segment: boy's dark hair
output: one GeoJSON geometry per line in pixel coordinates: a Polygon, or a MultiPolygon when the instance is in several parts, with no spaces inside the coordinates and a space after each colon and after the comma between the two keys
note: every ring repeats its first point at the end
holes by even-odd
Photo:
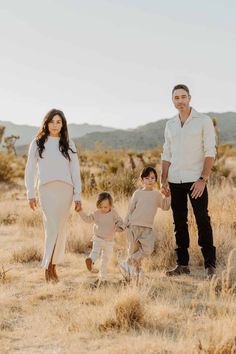
{"type": "Polygon", "coordinates": [[[154,168],[150,166],[144,168],[143,169],[140,174],[141,179],[142,179],[149,176],[150,173],[153,172],[155,176],[156,182],[157,180],[157,173],[155,169],[156,168],[154,168]]]}
{"type": "Polygon", "coordinates": [[[99,193],[96,204],[97,207],[99,207],[101,203],[105,200],[108,200],[111,207],[112,207],[113,203],[113,199],[110,193],[108,192],[103,192],[99,193]]]}
{"type": "Polygon", "coordinates": [[[177,86],[176,84],[172,90],[172,96],[175,90],[182,89],[187,92],[188,95],[190,95],[190,92],[188,87],[184,84],[177,84],[177,86]]]}

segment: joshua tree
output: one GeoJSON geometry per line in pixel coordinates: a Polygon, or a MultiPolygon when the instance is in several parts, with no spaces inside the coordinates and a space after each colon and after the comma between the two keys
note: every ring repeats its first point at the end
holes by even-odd
{"type": "Polygon", "coordinates": [[[6,147],[8,155],[9,154],[13,154],[12,153],[16,156],[16,152],[15,145],[16,141],[20,138],[19,136],[11,135],[12,136],[5,137],[4,140],[4,147],[5,149],[6,147]]]}
{"type": "Polygon", "coordinates": [[[216,146],[218,146],[220,142],[220,129],[218,127],[217,121],[216,117],[212,117],[212,121],[215,129],[216,139],[216,146]]]}
{"type": "Polygon", "coordinates": [[[142,153],[138,153],[137,156],[140,160],[140,161],[143,165],[144,167],[145,165],[145,163],[143,155],[145,154],[142,153]]]}
{"type": "Polygon", "coordinates": [[[1,145],[2,141],[5,129],[5,126],[0,126],[0,143],[1,145]]]}
{"type": "Polygon", "coordinates": [[[133,158],[132,153],[128,153],[129,158],[131,167],[133,171],[136,167],[136,165],[133,158]]]}

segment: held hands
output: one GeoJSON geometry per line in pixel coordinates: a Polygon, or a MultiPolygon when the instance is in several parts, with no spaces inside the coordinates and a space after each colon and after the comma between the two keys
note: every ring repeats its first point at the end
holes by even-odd
{"type": "Polygon", "coordinates": [[[207,183],[203,180],[200,179],[193,183],[193,184],[190,189],[191,191],[192,189],[192,192],[191,197],[194,199],[198,199],[196,198],[201,197],[204,191],[206,184],[207,183]]]}
{"type": "Polygon", "coordinates": [[[31,208],[34,212],[37,207],[37,203],[35,198],[30,199],[28,200],[30,208],[31,208]]]}
{"type": "Polygon", "coordinates": [[[75,205],[74,209],[77,213],[78,212],[82,210],[82,206],[81,201],[75,201],[75,205]]]}
{"type": "Polygon", "coordinates": [[[122,232],[126,229],[125,228],[118,226],[115,227],[115,232],[122,232]]]}
{"type": "Polygon", "coordinates": [[[168,184],[169,183],[162,183],[161,186],[160,190],[162,194],[166,197],[168,197],[172,194],[170,194],[170,190],[168,184]]]}

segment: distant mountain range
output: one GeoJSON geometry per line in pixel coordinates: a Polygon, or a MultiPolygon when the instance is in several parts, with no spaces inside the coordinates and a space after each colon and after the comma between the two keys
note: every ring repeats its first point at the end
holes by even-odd
{"type": "MultiPolygon", "coordinates": [[[[119,130],[114,128],[101,126],[102,125],[78,124],[69,124],[69,132],[72,139],[83,149],[93,149],[96,145],[97,142],[101,142],[105,148],[110,147],[116,149],[123,148],[128,148],[136,150],[145,150],[163,144],[164,140],[164,130],[167,119],[163,119],[133,129],[123,130],[119,130]]],[[[217,121],[217,125],[220,133],[220,143],[229,143],[236,144],[236,113],[232,112],[220,113],[210,112],[206,114],[211,117],[215,117],[217,121]]],[[[38,131],[38,127],[24,125],[19,125],[4,121],[0,121],[0,124],[6,127],[4,136],[8,136],[13,134],[21,136],[16,145],[18,153],[23,153],[27,152],[28,145],[37,132],[38,131]]]]}
{"type": "MultiPolygon", "coordinates": [[[[6,121],[0,121],[0,126],[5,126],[5,131],[4,135],[6,136],[13,135],[20,136],[20,140],[17,140],[16,146],[20,146],[29,144],[30,142],[37,133],[40,127],[25,125],[20,125],[16,124],[6,121]]],[[[102,125],[92,125],[85,123],[83,124],[69,124],[68,127],[69,132],[70,136],[72,139],[81,137],[92,132],[106,132],[113,131],[116,129],[115,128],[100,126],[102,125]]]]}
{"type": "MultiPolygon", "coordinates": [[[[116,130],[112,132],[103,133],[101,132],[94,132],[84,136],[79,139],[75,139],[75,142],[82,147],[80,148],[93,149],[98,141],[102,142],[104,147],[110,147],[117,149],[124,147],[136,150],[143,150],[155,147],[156,146],[162,146],[164,142],[164,131],[166,123],[168,119],[164,119],[144,125],[132,130],[116,130]]],[[[220,143],[229,143],[236,144],[236,113],[232,112],[220,113],[210,112],[206,114],[212,118],[216,118],[219,135],[220,143]]]]}

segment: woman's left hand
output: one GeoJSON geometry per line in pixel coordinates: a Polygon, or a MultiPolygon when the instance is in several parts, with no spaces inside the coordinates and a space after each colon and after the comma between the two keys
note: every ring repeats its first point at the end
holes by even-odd
{"type": "Polygon", "coordinates": [[[75,201],[75,208],[74,208],[76,212],[79,212],[82,208],[82,206],[81,201],[75,201]]]}

